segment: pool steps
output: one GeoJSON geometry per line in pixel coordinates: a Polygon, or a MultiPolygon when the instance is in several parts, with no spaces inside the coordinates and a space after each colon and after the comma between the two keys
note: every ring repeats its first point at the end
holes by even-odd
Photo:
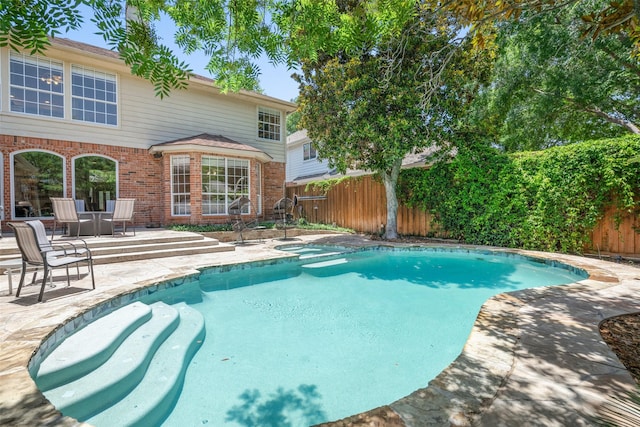
{"type": "Polygon", "coordinates": [[[151,318],[153,310],[147,305],[137,301],[92,322],[91,325],[77,331],[51,352],[41,363],[36,373],[37,383],[40,390],[45,391],[74,380],[91,371],[106,361],[127,337],[131,333],[151,318]]]}
{"type": "Polygon", "coordinates": [[[128,395],[109,409],[87,420],[88,423],[97,427],[106,426],[137,426],[142,427],[159,425],[168,414],[177,399],[183,383],[186,369],[191,359],[201,345],[205,335],[204,319],[201,314],[182,303],[179,308],[181,320],[177,330],[163,343],[158,352],[162,357],[153,359],[142,382],[128,395]]]}
{"type": "MultiPolygon", "coordinates": [[[[222,244],[217,240],[194,233],[173,232],[171,236],[154,236],[150,233],[141,233],[137,236],[117,237],[113,239],[110,235],[97,238],[85,238],[86,242],[92,253],[94,264],[106,264],[158,258],[222,252],[235,250],[234,245],[222,244]]],[[[19,258],[20,253],[16,245],[0,249],[0,261],[19,258]]],[[[54,241],[73,241],[57,235],[54,241]]]]}
{"type": "Polygon", "coordinates": [[[46,391],[45,395],[50,401],[54,402],[57,409],[78,419],[84,419],[107,408],[128,394],[143,378],[151,359],[147,356],[154,354],[160,345],[177,327],[180,321],[178,311],[163,303],[152,304],[153,315],[149,321],[142,325],[127,337],[107,361],[88,374],[76,380],[46,391]]]}
{"type": "MultiPolygon", "coordinates": [[[[123,330],[124,337],[109,359],[81,378],[44,392],[45,396],[64,414],[96,426],[156,426],[167,416],[179,394],[189,362],[204,340],[205,334],[204,320],[201,314],[184,303],[170,305],[160,302],[147,306],[151,313],[150,318],[133,331],[123,330]]],[[[105,317],[114,316],[119,319],[126,318],[126,306],[105,317]]],[[[92,330],[96,320],[80,331],[92,330]]],[[[63,347],[75,334],[62,342],[56,350],[63,347]]],[[[92,332],[99,336],[101,332],[97,329],[92,332]]]]}
{"type": "Polygon", "coordinates": [[[326,248],[320,248],[312,246],[300,245],[298,246],[291,246],[279,248],[282,250],[297,254],[300,261],[305,261],[305,263],[301,265],[304,268],[319,268],[332,266],[347,263],[347,259],[342,256],[346,253],[351,252],[351,250],[334,248],[328,252],[326,248]]]}
{"type": "Polygon", "coordinates": [[[322,261],[309,264],[303,264],[302,267],[305,268],[320,268],[334,266],[347,263],[349,261],[345,258],[336,258],[330,260],[322,261]]]}

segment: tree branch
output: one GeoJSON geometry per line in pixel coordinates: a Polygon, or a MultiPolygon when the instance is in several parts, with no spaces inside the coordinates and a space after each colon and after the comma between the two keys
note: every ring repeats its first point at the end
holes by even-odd
{"type": "Polygon", "coordinates": [[[632,122],[623,118],[616,117],[603,111],[597,107],[589,107],[582,104],[576,100],[570,97],[561,96],[556,94],[544,91],[540,89],[532,89],[537,93],[548,96],[559,98],[577,107],[581,110],[601,118],[608,122],[619,126],[634,134],[640,134],[640,128],[632,122]]]}

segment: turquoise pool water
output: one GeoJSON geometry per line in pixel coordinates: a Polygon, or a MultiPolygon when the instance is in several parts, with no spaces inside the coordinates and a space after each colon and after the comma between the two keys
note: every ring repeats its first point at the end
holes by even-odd
{"type": "MultiPolygon", "coordinates": [[[[206,339],[190,364],[180,398],[163,426],[306,426],[347,416],[392,402],[422,387],[454,360],[462,349],[481,306],[488,298],[498,293],[531,287],[568,283],[583,279],[586,275],[520,257],[489,253],[379,250],[332,256],[329,260],[309,257],[298,263],[284,263],[221,273],[215,269],[203,272],[198,282],[176,288],[161,298],[168,303],[185,301],[205,315],[206,339]]],[[[333,248],[326,248],[325,253],[335,252],[333,248]]]]}

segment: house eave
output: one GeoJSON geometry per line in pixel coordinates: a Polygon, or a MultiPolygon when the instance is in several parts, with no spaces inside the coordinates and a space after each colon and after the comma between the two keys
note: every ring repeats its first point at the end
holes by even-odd
{"type": "MultiPolygon", "coordinates": [[[[286,115],[294,112],[297,108],[297,104],[289,101],[283,100],[256,92],[245,90],[223,93],[212,78],[196,74],[191,74],[187,83],[210,88],[218,95],[224,95],[244,101],[262,105],[284,111],[286,115]]],[[[84,57],[107,62],[119,67],[122,72],[132,73],[130,69],[124,62],[116,51],[61,37],[59,38],[50,38],[52,48],[62,52],[70,52],[84,56],[84,57]]]]}
{"type": "Polygon", "coordinates": [[[250,151],[239,149],[235,149],[219,147],[210,147],[194,144],[181,144],[183,145],[166,147],[160,146],[154,146],[149,149],[150,154],[169,154],[191,152],[198,152],[204,154],[209,154],[228,157],[238,157],[247,158],[265,163],[273,161],[273,158],[267,153],[260,151],[250,151]]]}

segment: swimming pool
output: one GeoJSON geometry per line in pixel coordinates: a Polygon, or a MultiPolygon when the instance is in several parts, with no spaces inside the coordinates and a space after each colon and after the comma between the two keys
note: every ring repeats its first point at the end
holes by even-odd
{"type": "Polygon", "coordinates": [[[147,303],[159,299],[171,304],[186,302],[204,314],[207,336],[188,369],[180,398],[163,425],[308,425],[340,418],[391,402],[425,385],[459,354],[482,303],[497,293],[529,287],[573,282],[586,276],[578,271],[555,267],[518,256],[489,252],[401,250],[360,251],[347,255],[329,247],[321,257],[306,257],[300,262],[241,269],[222,273],[216,269],[204,271],[197,281],[145,299],[147,303]]]}

